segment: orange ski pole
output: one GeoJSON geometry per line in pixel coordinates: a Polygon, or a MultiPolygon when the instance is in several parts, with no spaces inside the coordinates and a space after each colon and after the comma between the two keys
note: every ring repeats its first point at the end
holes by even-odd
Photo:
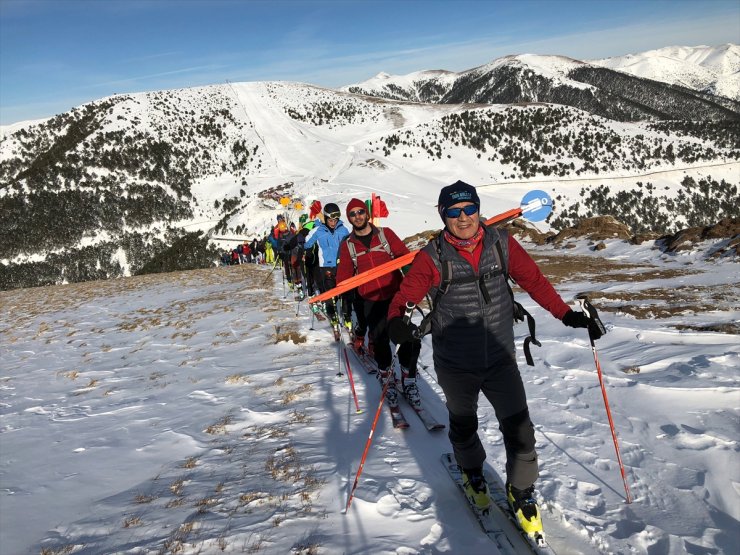
{"type": "MultiPolygon", "coordinates": [[[[630,504],[632,500],[630,489],[627,481],[625,468],[623,464],[616,432],[609,404],[606,390],[594,340],[589,331],[589,338],[594,358],[603,398],[618,462],[626,494],[626,503],[630,504]]],[[[581,305],[583,311],[600,329],[603,333],[606,331],[595,310],[585,295],[579,295],[577,299],[581,305]]]]}
{"type": "Polygon", "coordinates": [[[384,386],[378,406],[374,418],[369,435],[367,439],[355,479],[348,498],[347,504],[345,509],[345,513],[349,510],[359,479],[364,467],[365,461],[371,445],[376,426],[380,416],[389,384],[391,383],[389,379],[384,386]]]}

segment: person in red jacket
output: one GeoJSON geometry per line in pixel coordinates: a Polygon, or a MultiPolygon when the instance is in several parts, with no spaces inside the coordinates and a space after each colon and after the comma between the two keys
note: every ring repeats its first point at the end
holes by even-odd
{"type": "MultiPolygon", "coordinates": [[[[357,324],[353,331],[353,346],[358,350],[364,347],[365,334],[369,331],[369,344],[373,344],[373,356],[379,370],[377,376],[383,386],[388,382],[386,399],[391,407],[398,404],[395,375],[392,366],[392,354],[388,334],[386,317],[391,300],[399,288],[402,278],[400,271],[394,271],[359,286],[355,292],[353,304],[357,318],[357,324]]],[[[337,284],[351,277],[408,253],[408,248],[390,228],[380,228],[371,224],[366,205],[360,199],[352,198],[345,209],[353,230],[346,240],[340,245],[337,275],[337,284]]],[[[402,343],[398,352],[398,358],[401,369],[401,381],[403,394],[414,407],[420,406],[420,399],[416,383],[416,363],[420,348],[419,340],[402,343]]]]}
{"type": "Polygon", "coordinates": [[[524,531],[533,536],[543,533],[540,515],[534,495],[534,485],[538,472],[533,425],[530,419],[523,383],[517,366],[514,343],[514,300],[506,281],[508,275],[540,305],[569,327],[588,327],[592,338],[598,339],[602,334],[584,313],[571,311],[520,244],[507,231],[482,224],[480,220],[480,200],[474,187],[461,181],[441,189],[437,209],[446,227],[419,252],[390,305],[388,314],[390,338],[397,343],[418,338],[420,332],[415,325],[402,318],[407,302],[418,304],[429,293],[434,302],[431,320],[433,358],[438,381],[445,395],[449,416],[449,436],[457,463],[462,468],[466,494],[480,510],[487,510],[490,503],[489,491],[482,470],[486,454],[477,432],[478,425],[477,412],[479,394],[483,393],[495,409],[506,451],[507,493],[512,509],[524,531]]]}

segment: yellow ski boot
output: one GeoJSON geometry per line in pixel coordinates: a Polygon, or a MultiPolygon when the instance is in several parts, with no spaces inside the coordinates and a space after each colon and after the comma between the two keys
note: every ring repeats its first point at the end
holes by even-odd
{"type": "Polygon", "coordinates": [[[506,484],[507,498],[510,506],[522,530],[533,539],[538,540],[544,537],[544,533],[538,505],[534,497],[534,485],[524,490],[518,490],[508,483],[506,484]]]}
{"type": "Polygon", "coordinates": [[[472,505],[479,511],[485,514],[490,508],[491,503],[488,486],[484,477],[481,469],[468,469],[462,471],[463,486],[465,493],[472,505]]]}

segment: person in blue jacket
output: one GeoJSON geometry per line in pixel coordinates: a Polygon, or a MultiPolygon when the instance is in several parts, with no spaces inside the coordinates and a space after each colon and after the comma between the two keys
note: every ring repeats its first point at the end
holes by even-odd
{"type": "MultiPolygon", "coordinates": [[[[324,222],[317,218],[314,227],[306,237],[304,248],[307,250],[312,248],[314,244],[318,244],[319,254],[319,267],[321,279],[319,285],[322,292],[332,289],[336,286],[336,275],[340,244],[348,237],[349,232],[340,219],[341,211],[335,203],[327,203],[323,209],[324,222]]],[[[344,324],[350,328],[352,324],[351,317],[351,302],[343,297],[344,324]]],[[[333,300],[326,303],[326,312],[334,326],[339,322],[333,300]]]]}

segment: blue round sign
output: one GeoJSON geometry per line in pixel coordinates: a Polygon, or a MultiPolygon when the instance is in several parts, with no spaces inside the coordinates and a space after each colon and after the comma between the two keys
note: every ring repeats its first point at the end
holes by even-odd
{"type": "Polygon", "coordinates": [[[522,216],[527,219],[534,222],[545,220],[552,211],[552,201],[550,197],[546,192],[539,190],[534,190],[527,193],[522,199],[520,206],[522,212],[522,216]]]}

